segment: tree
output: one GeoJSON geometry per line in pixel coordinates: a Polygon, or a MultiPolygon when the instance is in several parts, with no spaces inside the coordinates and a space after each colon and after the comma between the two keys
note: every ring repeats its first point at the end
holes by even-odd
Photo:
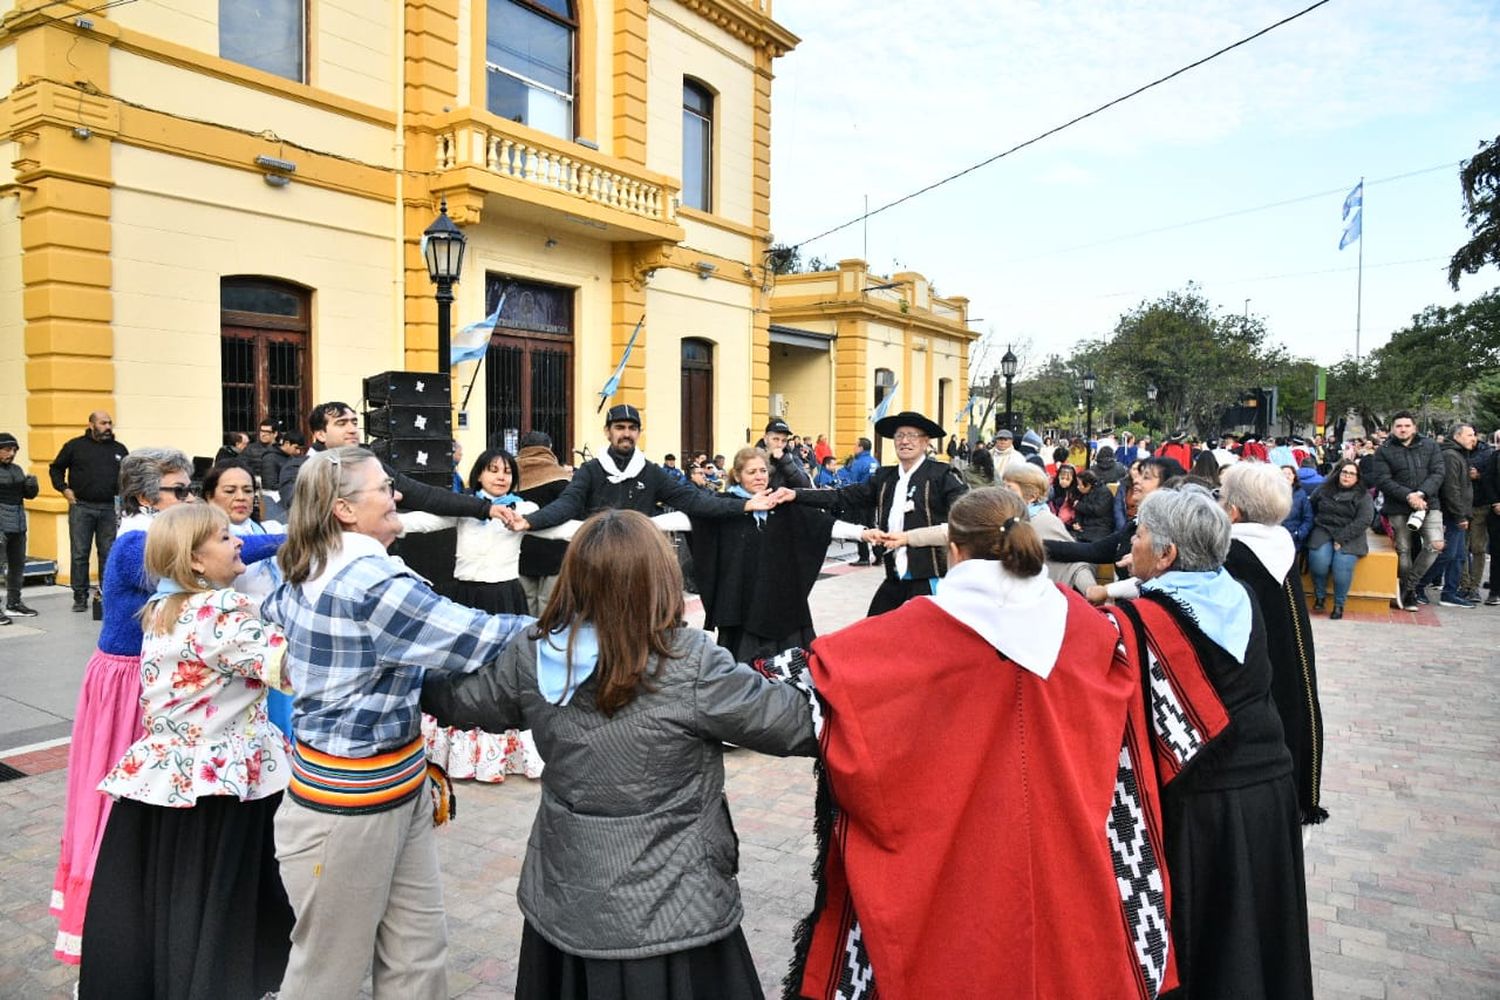
{"type": "Polygon", "coordinates": [[[817,255],[804,262],[799,247],[782,244],[774,244],[766,252],[767,265],[774,274],[790,274],[820,272],[837,270],[837,265],[826,261],[817,255]]]}
{"type": "Polygon", "coordinates": [[[1448,279],[1452,288],[1457,292],[1461,276],[1474,273],[1487,264],[1500,265],[1500,135],[1493,140],[1480,145],[1479,153],[1462,164],[1460,176],[1467,227],[1473,237],[1453,255],[1448,271],[1448,279]]]}

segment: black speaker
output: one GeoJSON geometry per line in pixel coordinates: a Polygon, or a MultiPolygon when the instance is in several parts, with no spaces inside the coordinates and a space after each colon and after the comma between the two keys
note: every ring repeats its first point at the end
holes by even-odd
{"type": "Polygon", "coordinates": [[[365,378],[363,382],[363,392],[367,407],[390,406],[433,406],[451,409],[451,389],[449,377],[443,373],[390,371],[365,378]]]}
{"type": "Polygon", "coordinates": [[[366,432],[374,438],[398,438],[452,440],[452,423],[451,410],[446,406],[407,406],[393,405],[367,410],[364,420],[366,432]]]}
{"type": "Polygon", "coordinates": [[[376,456],[394,470],[410,475],[425,474],[442,475],[444,484],[451,485],[452,456],[450,439],[406,438],[387,438],[370,441],[369,446],[376,456]]]}

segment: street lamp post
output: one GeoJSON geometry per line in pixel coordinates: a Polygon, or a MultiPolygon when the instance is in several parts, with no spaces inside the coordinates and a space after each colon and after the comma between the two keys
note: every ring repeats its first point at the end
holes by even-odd
{"type": "Polygon", "coordinates": [[[438,371],[446,375],[451,369],[451,308],[454,299],[452,285],[460,280],[466,241],[464,234],[450,219],[446,210],[446,199],[442,198],[439,217],[423,232],[422,248],[430,279],[436,286],[435,296],[438,306],[438,371]]]}
{"type": "Polygon", "coordinates": [[[1012,405],[1012,394],[1013,380],[1017,371],[1018,361],[1008,345],[1006,351],[1001,360],[1001,366],[1006,385],[1005,396],[1006,428],[1015,433],[1012,405]]]}
{"type": "Polygon", "coordinates": [[[1086,401],[1086,413],[1085,438],[1086,448],[1092,462],[1093,450],[1092,428],[1093,396],[1097,381],[1095,375],[1091,369],[1085,372],[1083,379],[1086,401]]]}
{"type": "Polygon", "coordinates": [[[1146,388],[1146,394],[1152,419],[1154,420],[1156,412],[1156,404],[1159,392],[1157,385],[1153,382],[1149,382],[1146,388]]]}

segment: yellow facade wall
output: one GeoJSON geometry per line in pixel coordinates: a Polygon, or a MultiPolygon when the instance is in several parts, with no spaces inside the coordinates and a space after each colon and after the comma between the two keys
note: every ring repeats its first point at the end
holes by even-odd
{"type": "Polygon", "coordinates": [[[830,352],[771,343],[772,392],[784,396],[786,408],[784,418],[795,433],[814,440],[818,434],[833,435],[833,419],[830,352]]]}
{"type": "Polygon", "coordinates": [[[647,123],[647,169],[680,178],[682,167],[682,86],[685,75],[697,79],[715,93],[712,213],[745,226],[753,225],[753,164],[754,50],[725,31],[689,13],[678,4],[652,5],[648,38],[650,52],[647,123]]]}
{"type": "MultiPolygon", "coordinates": [[[[18,460],[30,466],[34,460],[27,432],[26,395],[26,357],[24,346],[22,256],[18,198],[13,197],[0,198],[0,430],[14,434],[22,444],[18,460]]],[[[9,173],[9,164],[5,163],[4,173],[9,173]]]]}
{"type": "MultiPolygon", "coordinates": [[[[309,5],[307,78],[306,87],[378,107],[388,107],[393,89],[394,23],[399,6],[389,0],[317,0],[309,5]]],[[[126,29],[219,59],[219,0],[135,0],[108,11],[108,19],[126,29]]],[[[280,78],[248,68],[247,76],[276,82],[280,78]]],[[[231,72],[240,73],[231,62],[224,68],[231,72]]]]}
{"type": "MultiPolygon", "coordinates": [[[[555,247],[544,247],[550,232],[536,226],[490,220],[469,228],[464,280],[455,288],[454,329],[483,317],[486,272],[574,288],[573,440],[575,449],[586,443],[596,452],[599,446],[599,417],[594,414],[597,393],[615,364],[603,347],[611,310],[609,245],[598,241],[567,237],[557,239],[555,247]]],[[[487,400],[484,372],[480,372],[467,408],[469,427],[456,435],[471,459],[485,447],[487,400]]],[[[455,407],[460,402],[478,363],[465,363],[456,370],[455,407]]]]}
{"type": "Polygon", "coordinates": [[[714,448],[726,454],[759,436],[760,427],[752,427],[752,400],[745,390],[751,355],[751,329],[750,290],[745,286],[714,279],[705,280],[682,270],[662,269],[651,279],[646,296],[647,315],[652,331],[646,359],[649,453],[655,459],[668,452],[681,455],[681,342],[688,338],[703,338],[713,343],[714,448]]]}
{"type": "Polygon", "coordinates": [[[274,190],[254,175],[116,144],[114,162],[113,258],[115,271],[114,312],[117,434],[130,445],[174,445],[195,454],[212,455],[220,443],[221,428],[220,278],[237,275],[260,275],[312,288],[312,398],[359,401],[362,376],[402,366],[397,343],[387,332],[394,307],[390,210],[378,202],[296,185],[274,190]]]}

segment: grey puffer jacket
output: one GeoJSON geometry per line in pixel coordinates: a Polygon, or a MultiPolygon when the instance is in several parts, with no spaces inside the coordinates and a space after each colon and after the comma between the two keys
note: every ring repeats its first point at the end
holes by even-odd
{"type": "Polygon", "coordinates": [[[497,731],[530,727],[545,764],[540,803],[527,848],[518,890],[519,907],[536,931],[556,947],[583,958],[634,959],[680,951],[724,938],[740,924],[743,914],[738,883],[738,844],[724,793],[723,742],[778,756],[816,754],[810,704],[800,692],[736,663],[706,632],[681,627],[671,636],[676,659],[651,658],[649,686],[610,718],[595,706],[596,680],[585,681],[565,707],[549,703],[537,687],[536,642],[527,631],[492,664],[471,675],[428,674],[421,706],[443,724],[497,731]]]}
{"type": "Polygon", "coordinates": [[[1373,502],[1366,488],[1342,489],[1333,486],[1321,488],[1313,494],[1313,527],[1308,539],[1308,548],[1315,549],[1330,541],[1337,543],[1344,554],[1360,557],[1368,554],[1368,540],[1369,528],[1374,516],[1373,502]]]}

